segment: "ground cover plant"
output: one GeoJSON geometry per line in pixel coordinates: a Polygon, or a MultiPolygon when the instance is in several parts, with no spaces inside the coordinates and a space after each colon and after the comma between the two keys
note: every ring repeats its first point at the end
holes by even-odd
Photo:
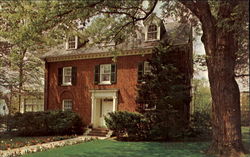
{"type": "Polygon", "coordinates": [[[30,137],[20,137],[8,134],[0,134],[0,150],[7,150],[11,149],[16,148],[33,145],[45,143],[49,142],[58,141],[66,139],[68,139],[76,137],[75,135],[67,136],[42,136],[36,137],[38,136],[30,137]]]}

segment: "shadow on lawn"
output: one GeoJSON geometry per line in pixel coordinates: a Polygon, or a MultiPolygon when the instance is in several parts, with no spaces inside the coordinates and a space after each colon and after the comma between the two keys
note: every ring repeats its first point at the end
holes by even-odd
{"type": "MultiPolygon", "coordinates": [[[[215,156],[205,154],[204,152],[209,146],[210,142],[151,142],[121,142],[113,140],[97,140],[93,141],[80,144],[69,146],[59,148],[37,153],[26,155],[22,157],[165,157],[163,156],[172,157],[213,157],[215,156]]],[[[250,148],[250,127],[246,128],[243,128],[243,141],[246,148],[250,148]]],[[[249,153],[246,157],[250,157],[249,153]]]]}

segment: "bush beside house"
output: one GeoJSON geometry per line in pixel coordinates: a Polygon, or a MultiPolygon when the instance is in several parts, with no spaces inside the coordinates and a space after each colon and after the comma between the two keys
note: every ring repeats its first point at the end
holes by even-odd
{"type": "Polygon", "coordinates": [[[134,112],[121,111],[117,111],[115,112],[111,112],[107,114],[109,115],[105,117],[106,124],[109,129],[113,131],[116,136],[120,139],[124,138],[122,137],[126,137],[130,140],[143,140],[147,139],[149,134],[150,128],[149,122],[142,114],[134,112]]]}
{"type": "Polygon", "coordinates": [[[81,119],[76,113],[69,111],[48,111],[44,112],[28,112],[21,114],[22,113],[17,113],[13,116],[9,116],[7,125],[8,125],[9,130],[16,131],[18,135],[27,136],[37,136],[58,135],[63,135],[82,134],[84,131],[84,126],[81,119]]]}
{"type": "MultiPolygon", "coordinates": [[[[110,112],[107,117],[105,117],[106,124],[109,129],[112,130],[119,140],[128,140],[132,141],[141,140],[166,140],[163,132],[166,128],[162,130],[162,126],[160,127],[154,122],[150,119],[148,115],[145,115],[138,113],[123,111],[110,112]]],[[[208,138],[211,133],[211,119],[209,114],[202,112],[195,112],[191,117],[189,127],[181,129],[173,126],[170,131],[176,133],[169,134],[171,132],[167,132],[170,139],[175,139],[187,137],[199,137],[208,138]]],[[[168,127],[168,125],[165,126],[168,127]]]]}

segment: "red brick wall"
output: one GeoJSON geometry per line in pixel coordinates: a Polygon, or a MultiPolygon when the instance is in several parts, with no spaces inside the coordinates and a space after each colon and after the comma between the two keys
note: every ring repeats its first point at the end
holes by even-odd
{"type": "Polygon", "coordinates": [[[46,64],[47,71],[46,76],[50,79],[46,81],[47,86],[45,95],[46,100],[45,101],[45,109],[62,109],[62,99],[66,99],[68,98],[73,99],[73,110],[80,114],[85,124],[89,124],[91,121],[91,95],[89,90],[94,89],[119,89],[118,110],[135,111],[136,107],[135,99],[136,97],[137,72],[138,64],[143,61],[150,57],[147,55],[145,56],[130,56],[118,57],[116,62],[117,66],[117,83],[112,85],[94,85],[94,71],[95,65],[102,64],[107,64],[112,63],[112,58],[89,59],[83,60],[70,61],[54,62],[46,64]],[[77,81],[76,86],[58,86],[58,68],[66,67],[67,66],[73,66],[77,67],[77,81]]]}

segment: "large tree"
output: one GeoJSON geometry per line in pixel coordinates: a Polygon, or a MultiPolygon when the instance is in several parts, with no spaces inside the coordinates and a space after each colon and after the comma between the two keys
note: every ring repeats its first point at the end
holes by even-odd
{"type": "MultiPolygon", "coordinates": [[[[245,39],[240,36],[244,31],[248,29],[248,23],[246,22],[248,17],[248,1],[229,0],[225,1],[201,0],[181,0],[177,1],[161,0],[165,3],[166,15],[173,15],[178,19],[188,19],[192,22],[198,21],[201,26],[202,33],[202,41],[205,47],[207,64],[212,97],[213,129],[213,142],[210,150],[225,156],[237,156],[244,151],[241,139],[240,114],[240,100],[239,89],[235,79],[235,71],[236,61],[242,56],[240,51],[242,46],[247,45],[245,39]]],[[[78,26],[74,25],[78,21],[82,21],[85,28],[90,30],[92,36],[99,37],[103,34],[108,35],[112,39],[119,40],[124,36],[125,32],[133,32],[133,26],[139,21],[146,19],[152,13],[156,6],[158,0],[141,1],[120,1],[97,0],[93,1],[59,1],[51,1],[39,2],[43,6],[39,11],[38,15],[42,14],[44,18],[36,18],[36,22],[41,24],[49,30],[56,31],[53,28],[61,29],[66,31],[78,26]],[[95,19],[97,15],[104,20],[98,23],[93,22],[96,32],[89,26],[88,20],[95,19]],[[105,30],[109,33],[103,33],[104,28],[113,28],[105,30]],[[110,21],[105,23],[105,19],[109,19],[110,21]],[[111,22],[110,18],[114,20],[111,22]]],[[[82,31],[86,34],[87,31],[82,31]]]]}
{"type": "MultiPolygon", "coordinates": [[[[38,10],[32,10],[36,7],[35,3],[31,6],[32,3],[28,1],[0,1],[0,45],[1,49],[0,56],[1,54],[0,65],[1,63],[0,72],[0,85],[5,87],[5,89],[9,91],[9,94],[0,93],[5,99],[9,109],[13,108],[12,96],[18,96],[18,111],[20,111],[22,100],[23,95],[36,95],[42,88],[43,83],[42,82],[43,72],[42,61],[38,57],[38,53],[34,50],[37,50],[40,46],[39,44],[43,43],[45,39],[41,35],[42,31],[45,27],[37,25],[37,19],[34,19],[38,10]]],[[[43,20],[42,13],[40,17],[37,16],[38,20],[43,20]]]]}
{"type": "Polygon", "coordinates": [[[216,2],[202,1],[179,1],[187,8],[199,19],[203,33],[202,38],[206,53],[206,60],[208,69],[208,73],[212,97],[212,110],[213,132],[213,142],[210,151],[214,151],[226,156],[237,156],[244,151],[241,139],[240,106],[240,95],[238,86],[235,77],[235,68],[237,56],[240,48],[240,32],[247,27],[245,17],[247,13],[244,7],[245,3],[241,1],[220,1],[216,2]]]}

